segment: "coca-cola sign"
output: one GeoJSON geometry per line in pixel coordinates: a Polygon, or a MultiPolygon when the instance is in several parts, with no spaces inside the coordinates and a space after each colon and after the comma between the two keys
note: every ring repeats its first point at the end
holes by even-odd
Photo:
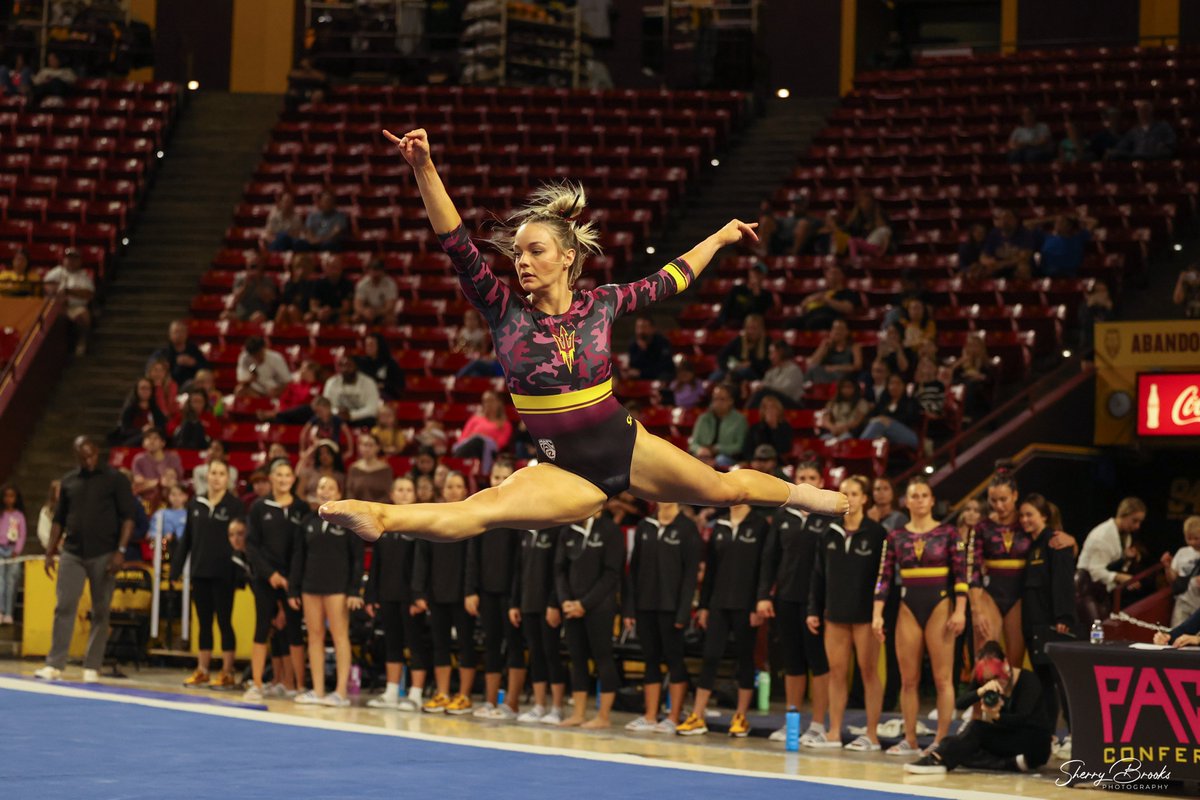
{"type": "Polygon", "coordinates": [[[1200,373],[1139,373],[1137,381],[1138,406],[1137,431],[1139,436],[1152,437],[1200,437],[1200,373]]]}

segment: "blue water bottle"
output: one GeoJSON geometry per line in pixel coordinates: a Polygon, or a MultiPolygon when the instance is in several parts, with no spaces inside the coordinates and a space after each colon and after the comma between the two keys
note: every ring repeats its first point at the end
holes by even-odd
{"type": "Polygon", "coordinates": [[[497,705],[504,705],[506,697],[506,690],[502,688],[498,690],[497,705]]]}
{"type": "Polygon", "coordinates": [[[786,749],[789,752],[799,752],[800,726],[800,713],[796,707],[789,707],[786,714],[786,735],[785,739],[786,749]]]}

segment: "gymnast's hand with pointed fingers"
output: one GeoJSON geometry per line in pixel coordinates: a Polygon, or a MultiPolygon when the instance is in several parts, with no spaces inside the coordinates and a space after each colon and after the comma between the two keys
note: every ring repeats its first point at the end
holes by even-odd
{"type": "Polygon", "coordinates": [[[721,246],[732,245],[747,239],[753,242],[758,242],[759,238],[754,229],[758,227],[758,222],[748,223],[735,219],[729,222],[716,233],[715,237],[721,246]]]}
{"type": "Polygon", "coordinates": [[[385,129],[382,134],[399,149],[407,162],[415,169],[423,167],[430,163],[430,147],[427,132],[423,129],[417,129],[410,131],[399,137],[385,129]]]}

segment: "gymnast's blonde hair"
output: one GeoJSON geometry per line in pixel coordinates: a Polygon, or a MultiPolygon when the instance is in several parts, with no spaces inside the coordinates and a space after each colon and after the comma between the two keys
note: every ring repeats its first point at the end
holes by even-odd
{"type": "Polygon", "coordinates": [[[517,230],[523,225],[534,223],[542,224],[550,230],[560,251],[575,250],[575,257],[568,274],[568,284],[573,285],[582,273],[583,264],[587,256],[602,254],[598,230],[593,222],[577,222],[586,207],[587,198],[582,185],[564,182],[544,184],[530,195],[525,205],[509,216],[489,240],[501,253],[516,261],[515,239],[517,230]]]}

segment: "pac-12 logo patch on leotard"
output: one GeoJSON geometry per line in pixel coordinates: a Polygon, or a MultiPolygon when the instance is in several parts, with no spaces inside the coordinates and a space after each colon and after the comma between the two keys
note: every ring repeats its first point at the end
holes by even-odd
{"type": "Polygon", "coordinates": [[[543,438],[538,440],[539,446],[545,454],[550,460],[555,460],[556,456],[556,450],[554,444],[550,439],[543,438]]]}
{"type": "Polygon", "coordinates": [[[575,356],[576,336],[576,331],[573,329],[567,330],[564,326],[560,325],[557,333],[553,334],[553,338],[558,349],[563,362],[570,372],[573,368],[573,364],[575,356]]]}

